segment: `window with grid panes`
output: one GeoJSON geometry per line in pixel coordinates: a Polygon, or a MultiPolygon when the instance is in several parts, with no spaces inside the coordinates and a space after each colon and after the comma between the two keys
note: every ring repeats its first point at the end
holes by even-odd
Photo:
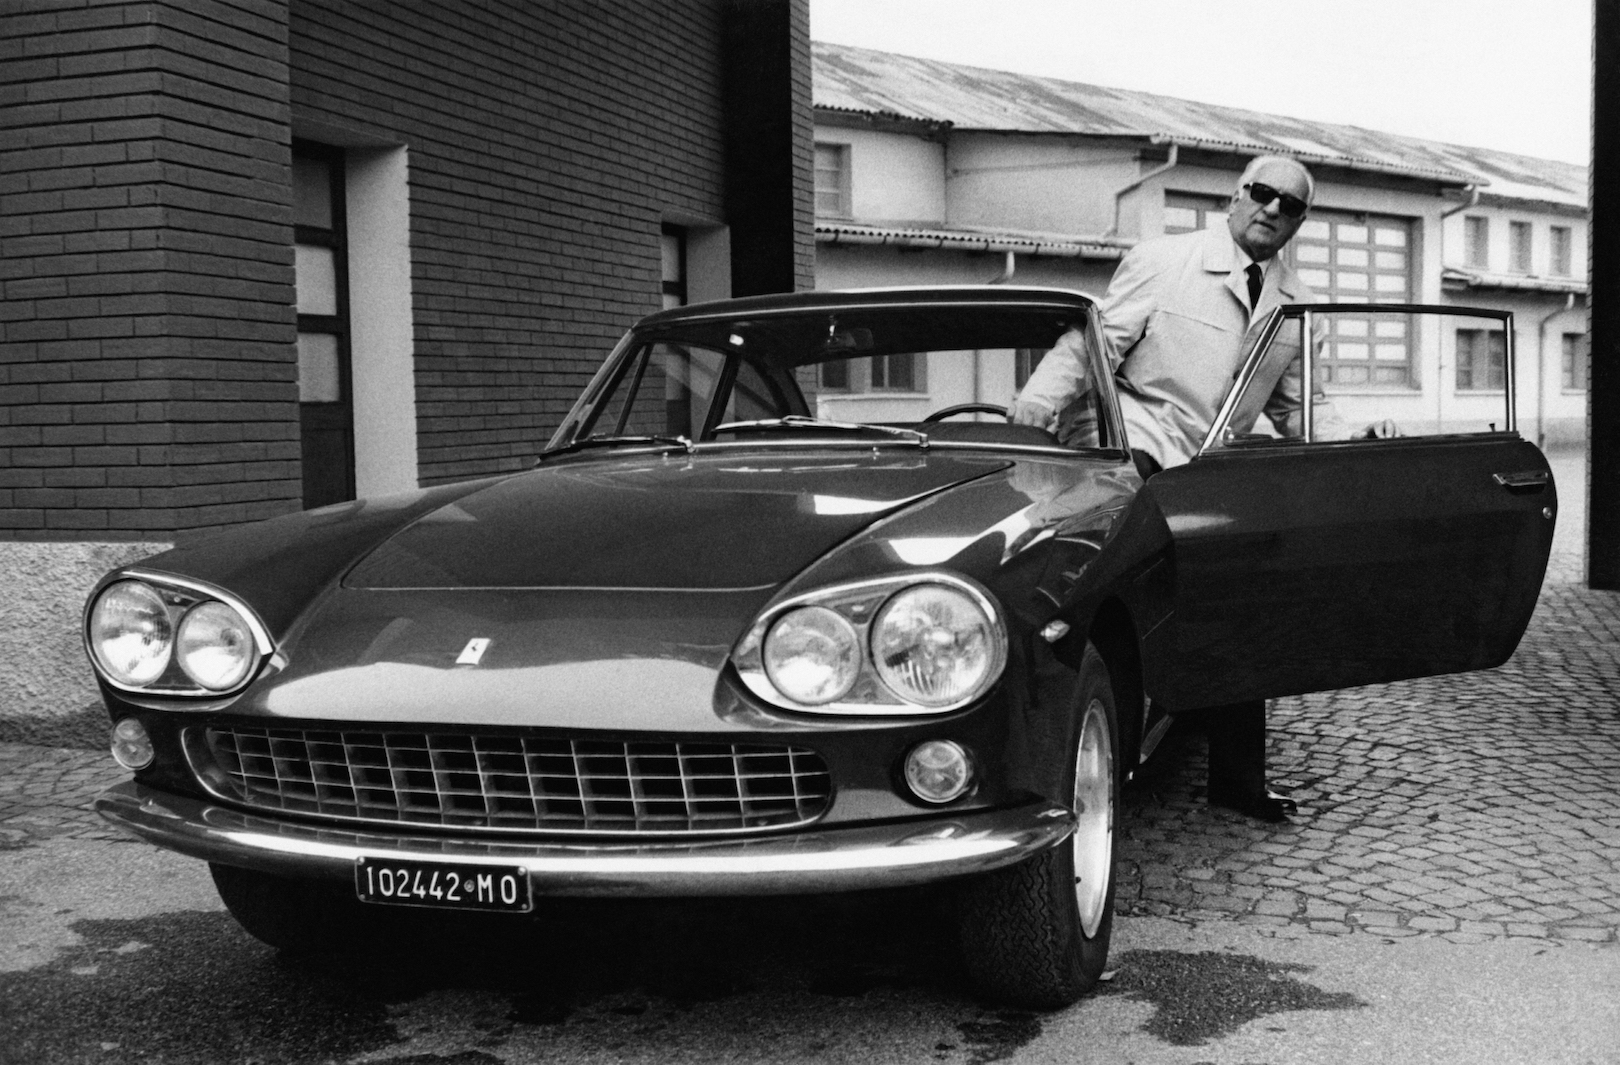
{"type": "MultiPolygon", "coordinates": [[[[1403,218],[1314,211],[1304,221],[1289,248],[1298,274],[1320,299],[1342,302],[1409,303],[1412,289],[1411,223],[1403,218]]],[[[1368,387],[1413,387],[1417,337],[1407,315],[1369,314],[1332,316],[1332,333],[1325,338],[1318,364],[1321,383],[1329,390],[1368,387]]]]}
{"type": "Polygon", "coordinates": [[[1044,357],[1046,350],[1042,349],[1022,348],[1015,351],[1015,389],[1022,390],[1032,374],[1044,357]]]}
{"type": "Polygon", "coordinates": [[[1502,390],[1505,386],[1505,335],[1498,330],[1460,329],[1456,333],[1456,387],[1458,391],[1502,390]]]}
{"type": "Polygon", "coordinates": [[[1567,391],[1584,391],[1587,387],[1587,366],[1586,333],[1565,332],[1561,337],[1562,355],[1562,388],[1567,391]]]}
{"type": "Polygon", "coordinates": [[[346,174],[344,153],[339,148],[300,141],[293,144],[293,173],[298,392],[303,505],[310,509],[355,498],[353,411],[349,339],[347,276],[346,174]]]}
{"type": "Polygon", "coordinates": [[[661,233],[661,276],[662,308],[667,309],[684,305],[687,301],[687,235],[684,227],[665,224],[661,233]]]}
{"type": "Polygon", "coordinates": [[[1166,192],[1163,220],[1163,232],[1168,235],[1222,227],[1227,224],[1230,202],[1229,198],[1204,196],[1166,192]]]}
{"type": "Polygon", "coordinates": [[[847,218],[851,215],[849,200],[848,147],[843,145],[817,143],[814,147],[814,189],[815,213],[818,217],[847,218]]]}
{"type": "Polygon", "coordinates": [[[819,387],[825,391],[856,393],[873,392],[926,392],[926,353],[903,353],[823,362],[818,367],[819,387]]]}
{"type": "Polygon", "coordinates": [[[1549,231],[1550,242],[1549,271],[1553,276],[1570,276],[1572,267],[1572,234],[1569,226],[1552,226],[1549,231]]]}
{"type": "Polygon", "coordinates": [[[1532,241],[1531,225],[1527,222],[1514,221],[1509,223],[1510,270],[1519,273],[1531,273],[1532,241]]]}
{"type": "Polygon", "coordinates": [[[1489,267],[1489,220],[1483,217],[1467,216],[1464,221],[1465,253],[1465,261],[1467,266],[1484,269],[1489,267]]]}
{"type": "Polygon", "coordinates": [[[871,387],[873,391],[899,391],[912,392],[924,390],[921,361],[915,354],[898,354],[885,356],[873,356],[870,361],[871,387]]]}

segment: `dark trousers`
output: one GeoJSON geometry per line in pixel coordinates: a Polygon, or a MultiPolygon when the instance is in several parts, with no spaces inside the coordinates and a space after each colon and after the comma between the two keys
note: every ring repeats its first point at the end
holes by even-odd
{"type": "MultiPolygon", "coordinates": [[[[1209,760],[1208,791],[1212,797],[1219,796],[1227,799],[1260,797],[1266,795],[1266,708],[1264,700],[1252,700],[1210,709],[1201,715],[1207,726],[1209,738],[1209,760]]],[[[1162,470],[1159,463],[1144,452],[1133,449],[1131,457],[1141,477],[1146,480],[1162,470]]]]}
{"type": "Polygon", "coordinates": [[[1209,770],[1208,785],[1211,796],[1261,796],[1266,792],[1266,705],[1264,700],[1250,700],[1207,710],[1201,715],[1208,727],[1209,770]]]}

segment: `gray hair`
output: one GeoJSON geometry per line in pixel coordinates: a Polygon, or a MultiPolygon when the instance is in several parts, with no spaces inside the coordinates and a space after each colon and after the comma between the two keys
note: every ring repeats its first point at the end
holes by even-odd
{"type": "Polygon", "coordinates": [[[1261,155],[1250,160],[1239,178],[1236,191],[1241,192],[1244,186],[1249,184],[1255,173],[1263,166],[1273,163],[1285,164],[1293,168],[1303,177],[1307,191],[1306,200],[1308,204],[1314,203],[1315,184],[1312,174],[1302,163],[1292,157],[1280,155],[1261,155]]]}

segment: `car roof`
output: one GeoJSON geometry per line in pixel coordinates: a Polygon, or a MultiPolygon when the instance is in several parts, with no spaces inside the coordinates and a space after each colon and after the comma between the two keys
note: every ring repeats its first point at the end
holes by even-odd
{"type": "Polygon", "coordinates": [[[663,310],[641,319],[638,325],[645,326],[720,318],[833,311],[846,308],[897,308],[949,305],[957,306],[1034,307],[1089,309],[1096,307],[1095,298],[1073,290],[1027,286],[977,285],[969,286],[909,286],[781,293],[704,302],[663,310]]]}

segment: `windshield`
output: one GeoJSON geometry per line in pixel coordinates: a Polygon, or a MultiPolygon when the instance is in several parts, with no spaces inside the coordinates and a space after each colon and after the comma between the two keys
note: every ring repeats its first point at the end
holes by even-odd
{"type": "Polygon", "coordinates": [[[931,440],[1080,448],[1117,447],[1110,407],[1092,393],[1068,412],[1056,433],[1007,423],[1002,413],[1039,359],[1066,335],[1094,358],[1097,338],[1084,308],[979,305],[883,307],[868,306],[668,323],[636,330],[618,350],[553,437],[548,451],[628,443],[690,443],[813,437],[819,442],[847,440],[918,446],[931,440]]]}

